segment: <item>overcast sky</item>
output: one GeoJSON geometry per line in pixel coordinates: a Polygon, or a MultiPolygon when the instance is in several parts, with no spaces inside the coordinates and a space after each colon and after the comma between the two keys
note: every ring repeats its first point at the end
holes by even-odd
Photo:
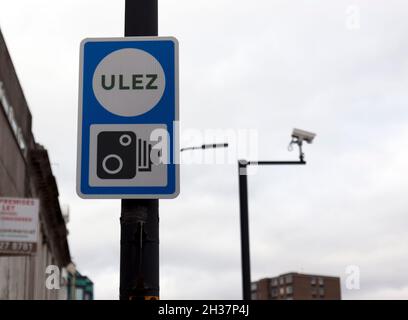
{"type": "MultiPolygon", "coordinates": [[[[316,142],[305,147],[307,167],[261,167],[249,177],[249,200],[252,276],[253,281],[291,271],[341,276],[343,299],[408,298],[408,169],[408,18],[407,0],[259,0],[255,1],[233,0],[159,0],[159,35],[178,37],[180,45],[180,115],[182,131],[181,146],[205,142],[204,135],[207,129],[230,129],[234,132],[256,132],[258,140],[233,154],[231,164],[181,164],[181,194],[176,200],[160,200],[161,299],[240,299],[241,290],[237,158],[282,159],[297,159],[297,153],[287,151],[291,130],[295,127],[317,132],[316,142]],[[360,271],[360,290],[351,290],[346,288],[348,266],[357,266],[360,271]],[[191,139],[191,129],[199,130],[203,137],[191,139]]],[[[33,130],[36,140],[48,149],[58,183],[61,203],[70,205],[69,241],[72,256],[80,271],[94,280],[96,299],[117,299],[119,278],[120,200],[81,200],[75,191],[79,43],[85,37],[119,37],[123,35],[124,1],[0,0],[0,25],[33,116],[33,130]]],[[[246,145],[242,140],[230,142],[232,151],[246,145]]],[[[215,151],[206,151],[208,157],[216,157],[215,151]]],[[[194,157],[204,157],[200,151],[194,157]]]]}

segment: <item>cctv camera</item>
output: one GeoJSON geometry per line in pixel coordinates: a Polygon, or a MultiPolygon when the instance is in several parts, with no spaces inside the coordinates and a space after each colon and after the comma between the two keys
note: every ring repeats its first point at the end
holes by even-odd
{"type": "Polygon", "coordinates": [[[312,143],[313,139],[315,138],[316,134],[306,131],[298,129],[295,128],[292,133],[292,138],[294,138],[298,140],[300,142],[305,141],[308,143],[312,143]]]}

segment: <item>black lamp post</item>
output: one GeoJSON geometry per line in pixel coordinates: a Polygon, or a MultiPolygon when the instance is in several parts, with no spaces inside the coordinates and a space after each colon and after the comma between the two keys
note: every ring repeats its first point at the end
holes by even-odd
{"type": "Polygon", "coordinates": [[[299,148],[299,161],[253,161],[239,160],[238,163],[239,187],[240,209],[241,248],[242,275],[243,297],[244,300],[251,300],[251,284],[250,261],[249,229],[248,216],[248,203],[247,180],[247,167],[250,165],[305,165],[304,156],[302,149],[303,140],[309,143],[313,141],[315,134],[305,131],[297,129],[293,130],[290,148],[292,144],[297,144],[299,148]]]}

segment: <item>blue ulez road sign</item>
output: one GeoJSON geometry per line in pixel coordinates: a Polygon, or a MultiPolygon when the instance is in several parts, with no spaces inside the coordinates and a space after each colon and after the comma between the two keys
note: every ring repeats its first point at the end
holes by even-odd
{"type": "Polygon", "coordinates": [[[86,39],[82,41],[80,52],[77,172],[77,194],[83,198],[175,198],[179,192],[179,150],[178,127],[179,114],[178,91],[178,41],[172,37],[128,37],[124,38],[106,38],[86,39]]]}

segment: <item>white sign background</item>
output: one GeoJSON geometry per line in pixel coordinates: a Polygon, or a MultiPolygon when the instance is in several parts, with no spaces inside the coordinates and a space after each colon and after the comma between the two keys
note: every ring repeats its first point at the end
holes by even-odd
{"type": "Polygon", "coordinates": [[[0,241],[11,242],[29,242],[36,243],[38,235],[39,199],[13,198],[0,198],[0,241]]]}

